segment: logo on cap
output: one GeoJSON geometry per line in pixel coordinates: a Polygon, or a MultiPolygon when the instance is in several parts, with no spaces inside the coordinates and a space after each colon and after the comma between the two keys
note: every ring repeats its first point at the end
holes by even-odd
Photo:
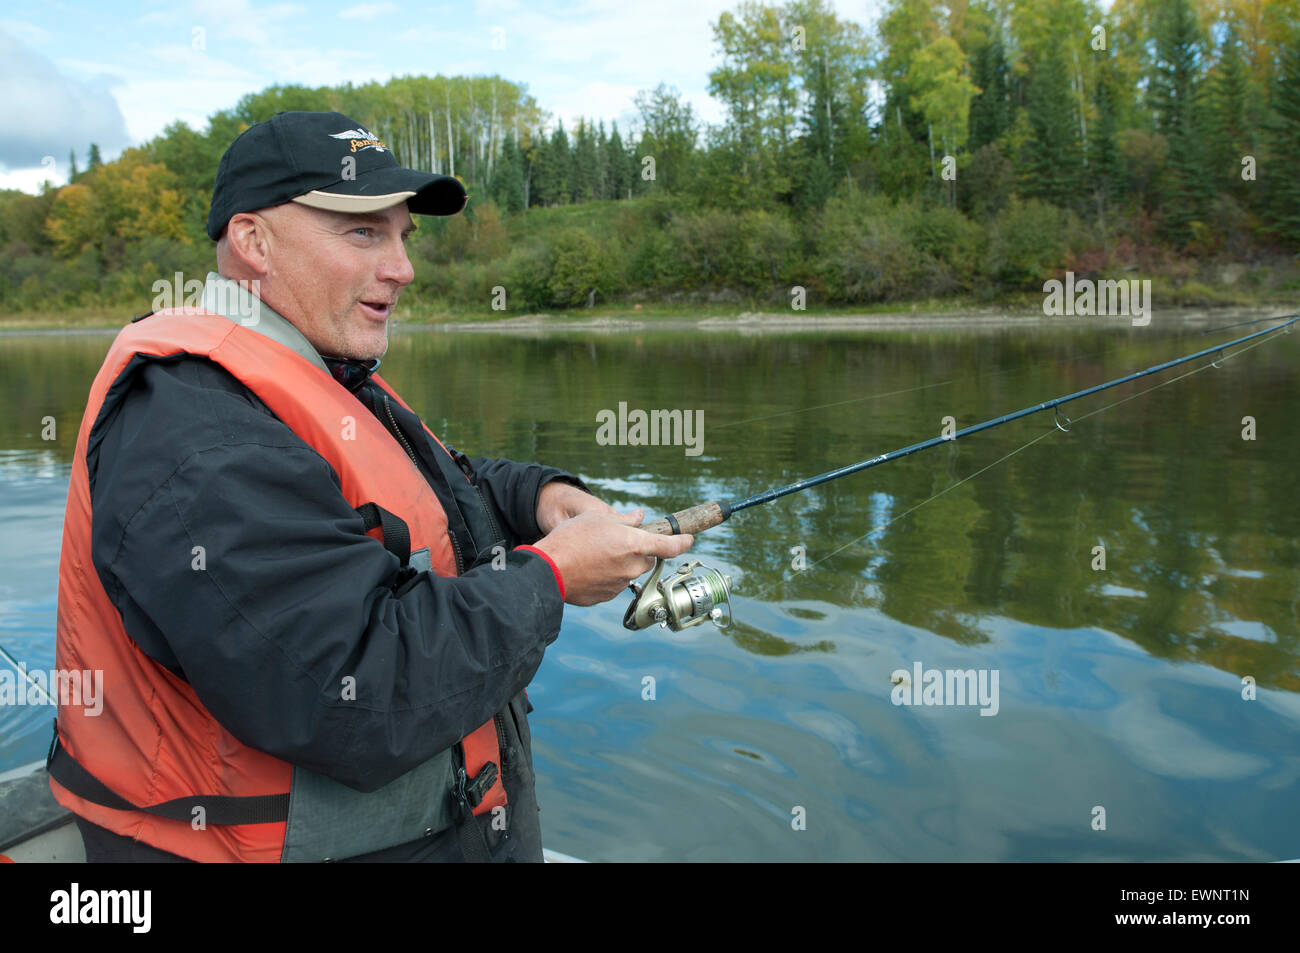
{"type": "Polygon", "coordinates": [[[350,129],[340,133],[330,134],[331,138],[342,140],[350,140],[351,152],[355,153],[359,150],[373,149],[379,152],[387,151],[384,143],[374,134],[361,127],[354,129],[350,129]]]}

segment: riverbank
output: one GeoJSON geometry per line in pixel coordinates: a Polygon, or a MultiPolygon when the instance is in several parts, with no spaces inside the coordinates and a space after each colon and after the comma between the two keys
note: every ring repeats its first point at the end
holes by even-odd
{"type": "MultiPolygon", "coordinates": [[[[1026,299],[1003,307],[977,306],[968,301],[939,299],[903,304],[894,303],[870,308],[834,308],[787,312],[735,310],[731,307],[699,305],[623,305],[517,315],[497,313],[452,313],[400,307],[391,324],[392,331],[423,330],[516,333],[575,331],[605,332],[695,329],[708,332],[791,333],[803,331],[1026,326],[1085,322],[1108,326],[1132,326],[1132,320],[1125,316],[1051,316],[1043,314],[1041,304],[1026,299]]],[[[134,316],[92,307],[59,313],[0,313],[0,333],[100,333],[118,330],[134,316]]],[[[1295,301],[1274,303],[1228,304],[1209,307],[1176,307],[1153,311],[1148,327],[1175,321],[1182,324],[1221,323],[1277,316],[1300,307],[1299,295],[1295,301]]]]}

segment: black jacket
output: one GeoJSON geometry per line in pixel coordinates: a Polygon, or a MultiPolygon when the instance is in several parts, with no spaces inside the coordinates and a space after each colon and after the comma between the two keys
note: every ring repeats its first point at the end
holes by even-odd
{"type": "MultiPolygon", "coordinates": [[[[450,579],[425,572],[398,586],[399,560],[365,534],[364,523],[343,497],[333,468],[236,379],[211,361],[189,357],[145,361],[130,379],[125,399],[95,422],[89,443],[94,565],[130,636],[147,655],[188,681],[213,716],[242,743],[364,791],[375,790],[455,742],[505,708],[533,678],[546,648],[558,635],[563,606],[552,570],[537,554],[510,551],[506,573],[482,565],[450,579]],[[357,701],[340,703],[338,688],[344,675],[356,678],[357,701]]],[[[537,540],[536,503],[542,485],[558,478],[587,489],[575,476],[553,468],[496,459],[469,460],[508,548],[537,540]]],[[[519,741],[519,771],[502,773],[512,808],[535,803],[525,713],[512,707],[510,747],[519,741]]],[[[425,436],[416,416],[395,405],[397,421],[375,413],[391,432],[395,422],[418,451],[426,479],[434,479],[425,460],[440,449],[425,436]]],[[[431,846],[424,843],[385,853],[384,859],[425,859],[431,846]]],[[[356,395],[374,413],[379,387],[368,381],[356,395]]]]}

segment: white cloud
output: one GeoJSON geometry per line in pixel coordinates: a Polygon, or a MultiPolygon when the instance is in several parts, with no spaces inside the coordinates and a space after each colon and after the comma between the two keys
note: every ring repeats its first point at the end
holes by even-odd
{"type": "Polygon", "coordinates": [[[283,26],[284,22],[308,13],[307,8],[297,4],[281,3],[256,8],[249,0],[194,0],[195,14],[207,20],[195,25],[207,30],[209,49],[217,53],[214,37],[226,37],[259,47],[266,47],[282,39],[287,30],[283,26]]]}
{"type": "Polygon", "coordinates": [[[141,15],[136,22],[137,26],[149,26],[166,23],[169,24],[179,22],[179,18],[176,10],[156,10],[141,15]]]}
{"type": "MultiPolygon", "coordinates": [[[[44,29],[16,18],[0,21],[0,30],[24,41],[23,56],[37,56],[30,47],[43,43],[54,58],[29,75],[3,54],[9,49],[0,41],[0,101],[19,106],[0,115],[0,131],[13,130],[0,143],[0,173],[6,163],[26,182],[40,183],[40,156],[55,155],[60,168],[74,145],[81,158],[89,141],[97,141],[107,159],[126,145],[146,141],[177,118],[201,130],[212,112],[233,107],[241,97],[276,83],[314,86],[383,81],[400,74],[498,75],[521,86],[570,131],[579,116],[616,121],[626,138],[635,119],[634,94],[663,82],[678,88],[703,122],[721,122],[724,108],[707,95],[708,73],[718,61],[710,28],[722,11],[735,9],[737,0],[663,0],[629,3],[624,0],[565,0],[552,4],[521,3],[516,0],[476,0],[451,12],[444,7],[386,30],[383,17],[401,13],[399,2],[354,0],[336,16],[306,15],[305,0],[149,0],[143,9],[92,35],[73,19],[44,29]],[[493,28],[504,28],[505,50],[492,50],[493,28]],[[192,29],[204,29],[205,50],[193,50],[192,29]],[[29,139],[22,156],[12,153],[29,139]]],[[[840,16],[869,26],[885,0],[830,0],[840,16]]]]}
{"type": "MultiPolygon", "coordinates": [[[[67,183],[67,161],[65,157],[56,167],[54,174],[39,166],[9,171],[0,170],[0,189],[20,190],[32,194],[40,193],[43,182],[47,180],[57,187],[67,183]]],[[[79,165],[84,167],[84,156],[79,161],[79,165]]]]}
{"type": "Polygon", "coordinates": [[[349,20],[372,20],[382,15],[397,12],[398,8],[395,4],[386,2],[384,3],[364,3],[342,10],[338,15],[340,19],[349,20]]]}
{"type": "Polygon", "coordinates": [[[83,156],[90,142],[96,142],[106,152],[120,149],[129,142],[123,116],[105,78],[97,82],[84,82],[68,76],[46,57],[24,46],[7,33],[0,31],[0,102],[5,104],[0,114],[0,169],[23,170],[39,166],[44,156],[53,155],[58,163],[64,163],[71,148],[83,156]]]}
{"type": "Polygon", "coordinates": [[[48,31],[36,25],[21,21],[3,18],[0,22],[0,29],[12,35],[25,45],[34,46],[43,46],[49,43],[52,37],[48,31]]]}

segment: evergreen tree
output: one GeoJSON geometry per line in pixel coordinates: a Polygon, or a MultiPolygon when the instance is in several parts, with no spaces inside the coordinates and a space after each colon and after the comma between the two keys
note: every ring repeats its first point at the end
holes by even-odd
{"type": "Polygon", "coordinates": [[[501,156],[494,170],[493,177],[489,192],[499,207],[512,214],[522,211],[524,207],[525,185],[525,160],[512,130],[507,132],[503,145],[501,156]]]}
{"type": "Polygon", "coordinates": [[[983,146],[997,141],[1010,126],[1010,109],[1007,78],[1008,68],[1001,38],[996,34],[986,43],[979,46],[972,57],[972,81],[982,91],[971,101],[969,149],[976,151],[983,146]]]}
{"type": "Polygon", "coordinates": [[[571,159],[567,136],[561,120],[549,141],[540,135],[533,164],[531,204],[539,206],[551,206],[568,203],[570,199],[571,159]]]}
{"type": "Polygon", "coordinates": [[[1270,100],[1267,127],[1268,152],[1260,161],[1260,183],[1266,198],[1264,205],[1269,231],[1291,248],[1300,249],[1300,178],[1294,172],[1295,151],[1300,140],[1300,36],[1279,50],[1279,62],[1270,100]]]}
{"type": "Polygon", "coordinates": [[[69,166],[70,170],[69,177],[69,183],[75,182],[79,176],[75,153],[75,150],[70,150],[69,161],[69,166]]]}
{"type": "Polygon", "coordinates": [[[1169,141],[1169,159],[1161,190],[1161,231],[1166,239],[1176,244],[1185,244],[1192,236],[1191,223],[1203,217],[1208,195],[1203,136],[1196,102],[1201,61],[1201,48],[1195,13],[1189,0],[1164,0],[1156,22],[1156,57],[1152,82],[1152,98],[1158,129],[1169,141]]]}
{"type": "Polygon", "coordinates": [[[589,201],[597,197],[599,174],[596,141],[589,122],[580,120],[575,140],[573,159],[572,197],[574,202],[582,202],[589,201]]]}
{"type": "Polygon", "coordinates": [[[548,204],[549,196],[552,186],[552,178],[549,159],[549,141],[541,129],[534,131],[530,138],[530,145],[524,153],[526,162],[526,188],[529,207],[543,207],[548,204]]]}
{"type": "MultiPolygon", "coordinates": [[[[834,87],[828,64],[823,58],[814,64],[812,72],[813,82],[808,107],[803,118],[806,134],[802,141],[808,167],[815,176],[823,177],[830,185],[842,175],[846,162],[846,128],[842,118],[848,111],[848,105],[834,87]]],[[[819,207],[830,189],[818,186],[812,191],[824,194],[814,203],[819,207]]]]}
{"type": "Polygon", "coordinates": [[[1213,191],[1229,191],[1239,199],[1248,201],[1254,191],[1253,184],[1241,178],[1241,158],[1253,150],[1250,119],[1251,103],[1248,79],[1236,29],[1234,24],[1229,29],[1219,50],[1218,62],[1208,81],[1206,110],[1207,162],[1213,191]]]}
{"type": "Polygon", "coordinates": [[[87,172],[91,172],[101,167],[102,162],[98,145],[92,142],[89,147],[87,172]]]}
{"type": "Polygon", "coordinates": [[[1082,157],[1077,114],[1064,55],[1060,43],[1053,43],[1042,54],[1030,73],[1027,100],[1027,118],[1033,134],[1022,150],[1021,172],[1024,192],[1027,196],[1039,198],[1062,207],[1070,207],[1080,204],[1082,157]]]}
{"type": "Polygon", "coordinates": [[[1096,117],[1089,129],[1089,159],[1087,177],[1094,199],[1098,219],[1104,228],[1107,212],[1116,200],[1122,187],[1122,162],[1117,139],[1118,77],[1112,55],[1107,54],[1099,70],[1093,99],[1096,117]]]}
{"type": "Polygon", "coordinates": [[[551,138],[548,157],[552,179],[552,191],[548,204],[568,204],[570,199],[573,168],[572,154],[568,138],[561,120],[551,138]]]}
{"type": "Polygon", "coordinates": [[[611,132],[607,147],[607,152],[610,171],[610,182],[612,197],[616,199],[626,199],[632,186],[634,161],[625,149],[615,120],[611,125],[611,132]]]}
{"type": "Polygon", "coordinates": [[[604,126],[603,119],[598,121],[598,130],[595,144],[596,158],[596,198],[603,200],[615,198],[612,194],[611,179],[611,173],[608,150],[608,140],[604,126]]]}

